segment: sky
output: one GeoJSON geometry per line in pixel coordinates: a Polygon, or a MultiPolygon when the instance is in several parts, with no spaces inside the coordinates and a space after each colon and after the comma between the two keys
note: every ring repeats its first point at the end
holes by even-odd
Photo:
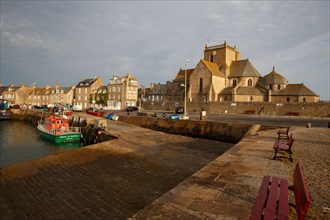
{"type": "Polygon", "coordinates": [[[100,76],[105,86],[114,75],[124,76],[130,73],[139,80],[139,85],[150,86],[150,82],[161,83],[174,79],[180,68],[194,68],[202,57],[206,42],[209,46],[223,44],[225,40],[231,46],[235,45],[241,54],[241,59],[248,58],[262,76],[271,72],[273,67],[291,83],[302,83],[319,95],[321,100],[329,100],[329,45],[330,41],[329,34],[329,1],[157,1],[7,1],[1,0],[0,27],[0,52],[1,64],[0,83],[4,85],[13,84],[18,85],[22,83],[42,87],[49,85],[53,86],[57,83],[64,87],[78,84],[81,79],[100,76]],[[185,65],[187,57],[190,61],[185,65]]]}

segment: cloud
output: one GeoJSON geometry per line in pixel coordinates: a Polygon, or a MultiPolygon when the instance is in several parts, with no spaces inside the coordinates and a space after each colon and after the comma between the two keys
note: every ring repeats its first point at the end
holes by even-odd
{"type": "Polygon", "coordinates": [[[312,78],[305,70],[314,70],[316,75],[322,77],[329,74],[329,6],[329,2],[304,1],[304,3],[292,1],[224,1],[220,2],[210,1],[172,1],[166,2],[136,1],[71,1],[67,2],[59,1],[1,1],[1,43],[1,83],[5,84],[28,81],[33,77],[39,85],[59,83],[66,84],[76,83],[83,77],[93,77],[97,74],[104,78],[104,84],[114,73],[124,75],[131,73],[138,78],[140,84],[149,85],[150,82],[165,82],[174,78],[179,68],[183,68],[186,57],[190,60],[188,67],[193,68],[203,56],[204,46],[208,35],[210,45],[222,44],[226,40],[231,45],[236,45],[243,59],[248,57],[262,75],[269,73],[274,65],[286,77],[293,81],[311,82],[310,88],[324,97],[328,96],[329,80],[316,81],[317,77],[312,78]]]}

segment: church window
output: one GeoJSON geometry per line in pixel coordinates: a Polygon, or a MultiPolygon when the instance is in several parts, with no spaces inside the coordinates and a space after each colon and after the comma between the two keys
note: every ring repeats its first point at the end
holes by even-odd
{"type": "Polygon", "coordinates": [[[281,86],[279,84],[278,86],[278,90],[281,90],[281,86]]]}
{"type": "Polygon", "coordinates": [[[203,80],[204,79],[200,78],[199,91],[199,93],[202,93],[203,89],[203,80]]]}
{"type": "Polygon", "coordinates": [[[287,97],[287,102],[290,102],[290,97],[287,97]]]}
{"type": "Polygon", "coordinates": [[[303,102],[306,102],[306,97],[303,97],[303,102]]]}
{"type": "Polygon", "coordinates": [[[237,83],[237,80],[235,78],[232,83],[232,86],[235,87],[236,87],[237,83]]]}
{"type": "Polygon", "coordinates": [[[272,85],[269,85],[270,90],[274,89],[273,88],[272,85]]]}
{"type": "Polygon", "coordinates": [[[251,96],[250,99],[250,101],[253,101],[253,96],[251,96]]]}
{"type": "Polygon", "coordinates": [[[211,55],[210,58],[210,62],[213,62],[214,60],[214,55],[211,55]]]}
{"type": "Polygon", "coordinates": [[[249,79],[248,82],[248,86],[252,86],[252,79],[249,79]]]}

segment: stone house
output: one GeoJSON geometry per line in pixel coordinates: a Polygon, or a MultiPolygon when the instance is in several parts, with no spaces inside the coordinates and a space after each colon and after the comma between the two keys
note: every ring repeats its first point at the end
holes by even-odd
{"type": "Polygon", "coordinates": [[[138,94],[138,80],[129,73],[125,76],[122,77],[114,75],[112,79],[110,79],[108,85],[107,84],[109,97],[108,102],[108,109],[113,110],[120,110],[124,109],[128,106],[137,106],[138,94]]]}
{"type": "Polygon", "coordinates": [[[102,81],[100,77],[95,77],[91,79],[84,79],[79,82],[76,86],[74,91],[74,95],[73,100],[74,105],[77,105],[82,106],[82,109],[86,109],[90,107],[93,107],[93,100],[91,100],[91,92],[97,89],[101,86],[102,86],[102,81]]]}
{"type": "Polygon", "coordinates": [[[13,84],[9,84],[11,85],[4,87],[4,89],[2,91],[2,99],[8,100],[8,104],[10,105],[19,104],[17,105],[22,105],[27,104],[27,101],[28,93],[33,90],[33,87],[30,87],[24,84],[22,84],[19,86],[14,86],[13,84]]]}

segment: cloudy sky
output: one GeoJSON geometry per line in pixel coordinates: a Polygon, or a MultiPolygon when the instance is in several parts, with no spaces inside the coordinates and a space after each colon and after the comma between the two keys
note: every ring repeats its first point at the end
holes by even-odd
{"type": "Polygon", "coordinates": [[[210,46],[221,44],[226,40],[229,45],[236,46],[241,53],[241,59],[248,58],[259,72],[263,76],[271,72],[273,67],[291,83],[303,83],[319,95],[321,100],[329,100],[329,1],[157,1],[5,1],[1,0],[1,21],[0,25],[1,35],[1,69],[0,82],[5,85],[12,83],[17,85],[23,83],[31,85],[35,82],[40,87],[57,83],[66,86],[77,83],[83,78],[101,77],[105,85],[113,75],[125,75],[129,72],[139,79],[139,84],[149,86],[150,82],[161,83],[174,79],[179,69],[184,67],[186,58],[190,59],[187,68],[194,68],[203,55],[204,48],[207,38],[210,46]]]}

